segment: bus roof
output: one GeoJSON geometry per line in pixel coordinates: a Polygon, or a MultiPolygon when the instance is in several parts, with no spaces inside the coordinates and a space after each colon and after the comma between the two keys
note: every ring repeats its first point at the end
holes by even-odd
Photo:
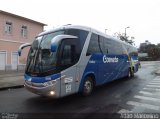
{"type": "Polygon", "coordinates": [[[89,27],[77,25],[72,25],[68,24],[70,25],[65,25],[60,27],[49,30],[43,32],[38,35],[39,36],[43,35],[54,32],[54,31],[66,29],[80,29],[88,31],[91,31],[91,28],[89,27]]]}
{"type": "Polygon", "coordinates": [[[39,36],[54,32],[55,31],[66,29],[79,29],[83,30],[90,31],[97,34],[108,38],[109,39],[114,40],[118,42],[132,47],[135,47],[131,45],[132,44],[127,43],[124,41],[119,40],[119,39],[113,37],[102,32],[90,27],[78,25],[74,25],[69,24],[65,25],[64,25],[60,27],[49,30],[43,32],[38,35],[39,36]]]}

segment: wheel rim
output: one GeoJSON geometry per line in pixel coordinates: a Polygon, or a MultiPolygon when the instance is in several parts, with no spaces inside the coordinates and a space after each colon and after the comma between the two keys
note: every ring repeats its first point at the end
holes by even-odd
{"type": "Polygon", "coordinates": [[[92,84],[89,80],[85,82],[84,87],[84,92],[89,93],[90,93],[92,88],[92,84]]]}

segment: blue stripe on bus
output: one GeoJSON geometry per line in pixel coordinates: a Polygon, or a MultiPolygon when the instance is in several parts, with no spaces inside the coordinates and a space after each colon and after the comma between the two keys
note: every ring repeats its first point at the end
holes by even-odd
{"type": "Polygon", "coordinates": [[[33,77],[26,74],[24,76],[24,80],[29,81],[36,83],[42,83],[52,80],[54,80],[61,77],[61,74],[59,73],[51,75],[50,76],[42,77],[33,77]]]}
{"type": "Polygon", "coordinates": [[[128,56],[124,54],[125,55],[105,55],[108,58],[118,58],[118,62],[113,60],[110,62],[105,62],[104,64],[103,57],[104,55],[99,53],[100,54],[93,54],[89,60],[82,77],[82,79],[80,83],[79,91],[82,91],[83,87],[83,84],[85,79],[87,75],[92,74],[95,76],[96,85],[100,85],[110,81],[124,77],[128,75],[129,66],[130,66],[129,62],[127,62],[128,60],[128,56]]]}

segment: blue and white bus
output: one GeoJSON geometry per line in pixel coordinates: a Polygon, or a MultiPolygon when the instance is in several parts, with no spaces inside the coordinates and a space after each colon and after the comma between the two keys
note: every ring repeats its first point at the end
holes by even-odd
{"type": "Polygon", "coordinates": [[[49,96],[57,98],[80,92],[81,93],[86,96],[92,93],[94,87],[99,85],[128,76],[129,78],[133,77],[138,70],[138,60],[137,49],[131,45],[120,40],[114,38],[96,30],[88,27],[71,25],[67,25],[59,28],[44,32],[39,34],[35,39],[32,44],[25,44],[19,47],[19,56],[23,48],[30,46],[30,50],[28,56],[24,77],[26,89],[36,94],[44,96],[49,96]]]}

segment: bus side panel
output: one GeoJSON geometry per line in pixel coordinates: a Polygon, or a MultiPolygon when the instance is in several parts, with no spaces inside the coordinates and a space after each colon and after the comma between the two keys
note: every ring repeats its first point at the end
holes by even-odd
{"type": "Polygon", "coordinates": [[[88,63],[84,71],[81,83],[80,85],[80,89],[84,88],[83,87],[83,83],[87,75],[92,74],[95,76],[96,85],[100,85],[116,79],[118,79],[127,76],[129,67],[129,63],[127,62],[128,60],[128,56],[126,55],[104,55],[100,53],[98,53],[93,55],[92,55],[88,62],[88,63]],[[106,59],[109,58],[110,58],[110,60],[106,59]]]}
{"type": "Polygon", "coordinates": [[[102,77],[101,75],[103,74],[103,82],[101,82],[101,84],[117,79],[121,78],[125,76],[127,76],[129,67],[128,59],[127,55],[105,55],[106,58],[111,58],[112,60],[110,60],[110,61],[106,59],[105,63],[103,60],[100,64],[100,68],[99,66],[100,72],[102,72],[104,73],[100,73],[99,79],[100,78],[102,77]],[[118,59],[114,60],[113,59],[117,58],[118,59]]]}
{"type": "Polygon", "coordinates": [[[100,53],[96,53],[98,54],[93,54],[90,59],[88,63],[84,72],[82,80],[86,75],[90,73],[94,74],[96,83],[96,85],[100,85],[113,80],[116,79],[123,77],[123,76],[127,74],[123,74],[126,72],[126,62],[123,55],[104,55],[100,53]],[[109,57],[112,60],[108,60],[109,57]]]}
{"type": "MultiPolygon", "coordinates": [[[[83,88],[83,86],[85,79],[88,75],[94,75],[96,80],[97,78],[98,80],[98,71],[99,73],[98,68],[98,59],[101,58],[95,55],[91,55],[93,56],[87,56],[88,59],[89,57],[88,61],[83,70],[81,79],[80,80],[79,88],[79,92],[81,92],[83,88]]],[[[97,79],[96,82],[97,84],[97,79]]]]}
{"type": "Polygon", "coordinates": [[[61,92],[60,93],[61,97],[72,94],[76,92],[76,84],[75,86],[76,82],[77,70],[77,65],[73,65],[75,66],[70,67],[65,70],[61,72],[61,92]]]}
{"type": "Polygon", "coordinates": [[[139,64],[137,62],[134,67],[134,73],[136,73],[137,72],[139,68],[139,64]]]}
{"type": "Polygon", "coordinates": [[[132,62],[134,63],[132,63],[134,67],[134,73],[136,73],[137,72],[139,67],[138,60],[138,56],[131,56],[132,62]]]}
{"type": "Polygon", "coordinates": [[[102,53],[101,58],[101,59],[99,63],[99,79],[96,79],[100,81],[98,81],[98,85],[100,85],[104,83],[108,82],[114,79],[114,73],[115,67],[115,63],[108,62],[108,58],[115,58],[115,56],[111,55],[103,55],[102,53]]]}
{"type": "Polygon", "coordinates": [[[119,56],[121,57],[119,63],[117,67],[117,72],[119,72],[119,76],[118,76],[114,79],[117,79],[127,76],[128,74],[129,69],[130,65],[128,61],[128,56],[124,54],[119,56]]]}
{"type": "Polygon", "coordinates": [[[92,57],[90,56],[86,56],[87,48],[88,50],[88,45],[90,40],[91,34],[91,32],[90,32],[87,38],[83,48],[82,53],[80,57],[80,59],[77,65],[76,81],[75,85],[76,83],[76,92],[80,92],[81,88],[80,90],[81,84],[83,84],[83,78],[84,80],[83,76],[84,78],[84,73],[87,66],[90,58],[92,57]]]}
{"type": "Polygon", "coordinates": [[[76,89],[77,92],[81,92],[82,90],[83,85],[82,87],[84,80],[84,79],[87,74],[86,70],[85,70],[88,64],[90,57],[90,56],[85,57],[87,56],[83,57],[83,59],[81,59],[80,63],[79,63],[77,71],[78,71],[77,76],[76,89]]]}

